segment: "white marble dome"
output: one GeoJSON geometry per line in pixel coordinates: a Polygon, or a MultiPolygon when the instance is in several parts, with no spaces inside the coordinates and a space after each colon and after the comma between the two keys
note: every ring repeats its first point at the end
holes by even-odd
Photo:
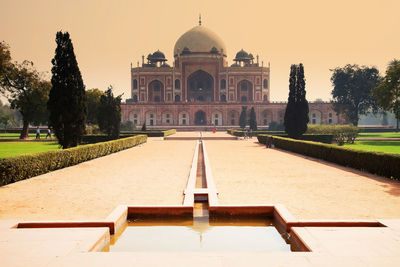
{"type": "Polygon", "coordinates": [[[215,47],[220,53],[222,49],[224,55],[228,54],[227,53],[226,46],[222,40],[219,36],[209,29],[201,25],[196,26],[185,33],[179,38],[175,44],[174,49],[174,55],[177,55],[178,53],[182,53],[183,49],[186,48],[191,52],[210,52],[212,49],[215,50],[215,47]]]}

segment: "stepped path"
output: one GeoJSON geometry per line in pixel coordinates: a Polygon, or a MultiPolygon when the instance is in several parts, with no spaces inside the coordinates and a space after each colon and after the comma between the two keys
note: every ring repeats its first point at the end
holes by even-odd
{"type": "MultiPolygon", "coordinates": [[[[379,177],[276,149],[268,149],[257,143],[256,138],[245,140],[228,140],[232,137],[222,132],[213,133],[205,132],[203,136],[216,187],[219,193],[218,197],[221,204],[283,204],[297,219],[371,219],[400,218],[400,183],[379,177]]],[[[104,219],[120,204],[140,205],[181,205],[183,201],[183,192],[187,183],[196,143],[195,137],[201,136],[198,132],[182,132],[172,136],[181,138],[166,140],[159,138],[150,138],[146,144],[71,167],[5,186],[0,187],[0,220],[85,220],[104,219]]]]}

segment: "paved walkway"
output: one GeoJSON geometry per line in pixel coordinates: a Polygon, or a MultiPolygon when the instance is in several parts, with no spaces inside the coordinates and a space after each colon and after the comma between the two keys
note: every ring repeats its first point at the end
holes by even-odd
{"type": "Polygon", "coordinates": [[[183,201],[182,193],[186,185],[190,169],[196,141],[163,141],[159,138],[149,138],[149,143],[71,167],[63,169],[5,186],[0,187],[0,220],[10,219],[21,220],[84,220],[105,219],[118,205],[129,204],[136,204],[140,205],[151,204],[169,204],[180,205],[183,201]]]}
{"type": "Polygon", "coordinates": [[[221,204],[284,204],[297,219],[363,219],[400,218],[400,183],[376,176],[363,173],[336,165],[312,159],[296,154],[276,149],[268,149],[261,145],[254,138],[247,140],[220,141],[206,140],[206,145],[216,187],[219,192],[219,200],[221,204]]]}

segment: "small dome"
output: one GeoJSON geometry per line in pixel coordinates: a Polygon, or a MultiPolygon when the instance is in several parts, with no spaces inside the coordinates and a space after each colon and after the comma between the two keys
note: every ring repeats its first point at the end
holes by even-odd
{"type": "Polygon", "coordinates": [[[158,50],[152,54],[152,57],[155,58],[161,59],[165,59],[165,57],[164,53],[163,53],[159,50],[158,50]]]}
{"type": "Polygon", "coordinates": [[[244,59],[249,58],[249,54],[245,51],[242,49],[238,52],[237,52],[235,60],[236,59],[244,59]]]}
{"type": "Polygon", "coordinates": [[[185,33],[179,38],[175,44],[174,51],[174,55],[176,55],[183,52],[184,48],[188,48],[189,51],[195,53],[199,52],[206,53],[210,53],[214,46],[219,53],[222,49],[225,56],[227,51],[224,43],[220,37],[206,27],[200,25],[196,26],[185,33]]]}

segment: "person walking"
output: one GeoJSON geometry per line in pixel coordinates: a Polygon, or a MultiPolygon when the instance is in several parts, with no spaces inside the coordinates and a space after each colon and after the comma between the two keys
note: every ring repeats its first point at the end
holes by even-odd
{"type": "Polygon", "coordinates": [[[36,129],[36,139],[40,139],[40,130],[38,126],[36,129]]]}
{"type": "Polygon", "coordinates": [[[51,139],[51,131],[49,127],[47,130],[46,140],[48,137],[51,139]]]}

